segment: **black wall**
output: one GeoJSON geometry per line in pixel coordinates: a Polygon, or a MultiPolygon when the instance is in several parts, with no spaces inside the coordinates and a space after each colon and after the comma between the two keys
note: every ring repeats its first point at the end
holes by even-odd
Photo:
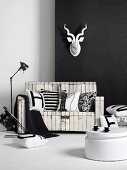
{"type": "Polygon", "coordinates": [[[101,95],[105,97],[105,107],[106,107],[112,104],[127,104],[127,1],[125,0],[56,0],[56,54],[55,69],[56,81],[96,81],[98,89],[98,95],[101,95]],[[81,52],[79,56],[75,57],[70,54],[69,47],[70,43],[66,40],[66,32],[63,27],[65,23],[71,32],[76,35],[80,32],[87,22],[88,28],[85,32],[85,38],[81,45],[81,52]]]}

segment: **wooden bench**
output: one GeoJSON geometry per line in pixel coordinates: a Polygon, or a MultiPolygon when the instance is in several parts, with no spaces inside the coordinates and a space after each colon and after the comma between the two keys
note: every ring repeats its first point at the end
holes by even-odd
{"type": "MultiPolygon", "coordinates": [[[[91,129],[95,124],[98,125],[99,125],[99,116],[104,114],[104,97],[102,97],[96,96],[95,101],[95,105],[94,112],[62,112],[44,111],[42,114],[43,119],[45,123],[49,130],[54,131],[78,131],[83,132],[87,129],[91,129]]],[[[65,90],[69,93],[76,92],[74,91],[79,91],[82,93],[92,92],[96,92],[97,94],[97,87],[96,82],[26,82],[25,85],[25,89],[37,92],[41,89],[52,91],[56,91],[59,92],[65,90]]],[[[19,122],[25,127],[26,126],[25,115],[25,108],[24,106],[25,102],[23,98],[19,96],[18,99],[17,113],[19,122]]],[[[23,133],[23,132],[20,127],[18,127],[18,131],[19,133],[23,133]]]]}

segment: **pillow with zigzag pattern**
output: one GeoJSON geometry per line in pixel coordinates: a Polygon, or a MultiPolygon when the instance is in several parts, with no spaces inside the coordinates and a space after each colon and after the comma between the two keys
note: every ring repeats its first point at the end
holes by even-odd
{"type": "Polygon", "coordinates": [[[113,114],[114,114],[114,115],[119,117],[120,116],[127,116],[127,105],[112,105],[108,107],[107,106],[106,110],[108,113],[113,114]]]}

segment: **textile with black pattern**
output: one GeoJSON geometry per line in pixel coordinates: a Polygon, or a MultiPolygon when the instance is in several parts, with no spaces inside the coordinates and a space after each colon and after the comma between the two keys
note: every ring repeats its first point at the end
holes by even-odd
{"type": "Polygon", "coordinates": [[[51,133],[46,126],[41,115],[40,111],[34,110],[29,110],[29,100],[28,96],[24,95],[18,95],[16,99],[15,107],[14,111],[15,109],[14,113],[15,111],[15,115],[17,118],[17,100],[18,96],[19,96],[23,97],[25,101],[25,105],[26,119],[26,129],[27,133],[40,135],[46,138],[56,137],[60,135],[52,133],[51,133]]]}

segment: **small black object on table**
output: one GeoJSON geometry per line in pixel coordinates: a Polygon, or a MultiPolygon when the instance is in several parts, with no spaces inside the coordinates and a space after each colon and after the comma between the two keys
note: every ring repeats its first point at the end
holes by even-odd
{"type": "Polygon", "coordinates": [[[96,125],[94,125],[93,130],[96,131],[100,128],[96,125]]]}
{"type": "Polygon", "coordinates": [[[109,132],[110,131],[109,127],[104,127],[104,132],[109,132]]]}

